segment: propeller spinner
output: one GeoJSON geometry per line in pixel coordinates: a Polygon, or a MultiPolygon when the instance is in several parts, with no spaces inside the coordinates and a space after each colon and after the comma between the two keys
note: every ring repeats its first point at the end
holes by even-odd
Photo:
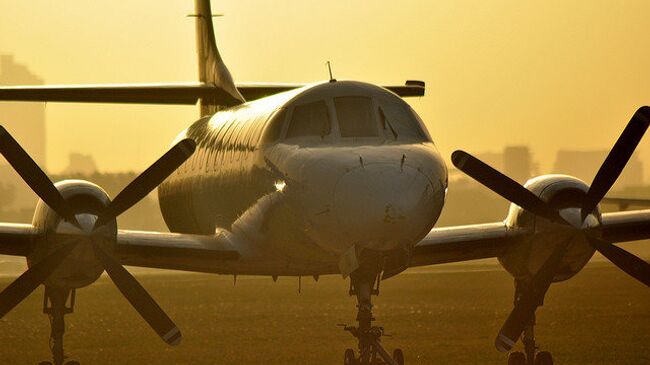
{"type": "MultiPolygon", "coordinates": [[[[194,140],[188,139],[180,141],[118,194],[98,215],[93,224],[89,225],[80,223],[73,208],[43,171],[9,133],[0,125],[0,152],[23,179],[44,202],[63,219],[78,229],[76,234],[90,242],[95,255],[113,282],[136,310],[163,340],[170,345],[178,345],[181,340],[180,330],[139,283],[110,253],[103,244],[108,239],[100,232],[103,226],[137,203],[161,183],[186,160],[193,154],[196,146],[194,140]]],[[[47,256],[34,264],[24,273],[0,293],[0,319],[5,315],[48,279],[65,260],[80,242],[73,239],[66,239],[59,242],[50,242],[59,247],[47,256]]]]}
{"type": "MultiPolygon", "coordinates": [[[[558,244],[554,251],[533,277],[527,290],[522,293],[496,338],[495,345],[499,351],[509,351],[517,341],[533,317],[537,307],[541,305],[545,294],[559,269],[571,238],[577,235],[584,235],[594,247],[600,253],[621,269],[647,286],[650,286],[650,264],[619,247],[603,241],[593,235],[591,229],[584,229],[578,224],[571,224],[560,215],[558,211],[527,189],[478,159],[463,151],[455,151],[452,155],[452,162],[460,170],[501,196],[531,213],[555,223],[558,231],[566,231],[567,237],[564,242],[558,244]]],[[[582,202],[580,212],[582,222],[593,211],[618,178],[650,124],[650,107],[642,106],[634,115],[617,141],[599,170],[582,202]]]]}

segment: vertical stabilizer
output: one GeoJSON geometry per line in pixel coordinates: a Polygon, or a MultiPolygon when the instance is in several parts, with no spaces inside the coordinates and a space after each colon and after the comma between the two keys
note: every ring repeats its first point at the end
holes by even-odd
{"type": "Polygon", "coordinates": [[[213,25],[211,8],[209,0],[195,0],[195,12],[198,62],[199,70],[199,81],[219,87],[233,99],[226,102],[221,98],[201,98],[200,105],[201,116],[212,114],[218,111],[219,107],[236,105],[245,102],[244,98],[237,89],[229,71],[222,59],[217,48],[216,43],[213,25]]]}

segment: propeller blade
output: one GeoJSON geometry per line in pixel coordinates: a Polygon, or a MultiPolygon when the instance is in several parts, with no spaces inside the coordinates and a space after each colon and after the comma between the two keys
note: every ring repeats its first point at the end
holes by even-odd
{"type": "Polygon", "coordinates": [[[93,245],[97,257],[103,264],[106,271],[121,292],[142,317],[167,344],[174,346],[180,344],[182,337],[179,329],[141,285],[123,266],[116,261],[99,245],[93,245]]]}
{"type": "Polygon", "coordinates": [[[650,287],[650,264],[640,258],[621,248],[615,245],[604,242],[595,239],[591,239],[592,243],[601,254],[606,257],[619,268],[645,285],[650,287]]]}
{"type": "Polygon", "coordinates": [[[639,108],[631,119],[600,168],[593,181],[583,201],[582,208],[582,219],[584,220],[587,215],[591,213],[609,190],[618,178],[650,124],[650,106],[644,106],[639,108]]]}
{"type": "Polygon", "coordinates": [[[195,152],[196,144],[192,139],[184,139],[173,147],[119,193],[116,197],[101,213],[95,223],[94,228],[97,228],[115,218],[145,197],[149,193],[160,184],[195,152]]]}
{"type": "Polygon", "coordinates": [[[569,225],[557,212],[533,193],[515,181],[464,151],[458,150],[452,153],[452,163],[459,169],[477,181],[496,193],[526,210],[530,212],[554,222],[569,225]]]}
{"type": "Polygon", "coordinates": [[[28,296],[41,284],[47,279],[76,246],[73,242],[60,248],[34,265],[3,290],[0,294],[0,318],[4,317],[11,310],[28,296]]]}
{"type": "Polygon", "coordinates": [[[557,247],[535,275],[529,284],[528,289],[518,299],[514,307],[501,329],[495,341],[495,345],[498,351],[502,352],[506,352],[512,349],[521,335],[526,326],[531,323],[531,320],[538,306],[542,304],[545,295],[551,284],[556,273],[560,267],[563,258],[567,250],[570,239],[568,239],[557,247]]]}
{"type": "Polygon", "coordinates": [[[37,195],[51,208],[60,216],[77,227],[81,227],[75,216],[74,212],[48,177],[28,154],[10,134],[4,127],[0,126],[0,152],[14,169],[37,195]]]}

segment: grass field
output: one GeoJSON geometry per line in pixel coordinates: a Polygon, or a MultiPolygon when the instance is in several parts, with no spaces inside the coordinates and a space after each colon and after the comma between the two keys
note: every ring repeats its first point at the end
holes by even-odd
{"type": "MultiPolygon", "coordinates": [[[[353,338],[338,327],[336,323],[352,323],[355,315],[355,300],[347,296],[348,282],[336,277],[322,277],[318,283],[303,277],[302,294],[297,294],[298,278],[280,278],[276,284],[268,277],[239,277],[235,288],[231,277],[190,274],[163,273],[136,275],[142,283],[176,322],[185,335],[180,347],[169,348],[148,328],[108,279],[103,278],[93,285],[78,292],[76,313],[67,317],[66,350],[84,364],[341,364],[343,349],[353,346],[353,338]]],[[[513,290],[511,278],[504,272],[491,265],[445,265],[424,271],[410,271],[382,284],[380,298],[375,298],[377,323],[384,326],[393,337],[385,338],[384,344],[390,351],[397,346],[404,349],[407,364],[506,364],[506,357],[494,350],[493,339],[511,307],[513,290]]],[[[588,266],[572,280],[552,286],[544,306],[538,314],[537,338],[542,347],[552,351],[557,364],[650,364],[650,290],[610,265],[598,263],[588,266]]],[[[0,364],[32,364],[50,357],[47,343],[49,328],[46,315],[41,314],[42,287],[0,322],[0,364]]],[[[6,286],[12,278],[0,278],[0,288],[6,286]]]]}

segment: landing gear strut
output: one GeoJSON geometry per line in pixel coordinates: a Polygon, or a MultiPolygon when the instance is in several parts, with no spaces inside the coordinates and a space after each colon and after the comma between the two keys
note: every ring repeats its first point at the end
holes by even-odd
{"type": "MultiPolygon", "coordinates": [[[[508,361],[508,365],[553,365],[553,360],[550,352],[544,351],[537,352],[539,349],[535,341],[534,328],[536,324],[536,319],[534,314],[529,324],[524,330],[521,338],[524,346],[524,352],[513,352],[509,354],[508,361]]],[[[520,299],[520,295],[526,288],[526,284],[520,281],[515,281],[515,303],[520,299]]]]}
{"type": "MultiPolygon", "coordinates": [[[[43,304],[43,312],[48,315],[51,327],[50,342],[50,347],[52,354],[52,362],[46,361],[40,362],[39,365],[63,365],[66,358],[63,347],[63,337],[65,330],[64,316],[73,312],[76,292],[72,289],[55,288],[46,286],[43,304]]],[[[67,361],[65,365],[80,365],[75,361],[67,361]]]]}
{"type": "Polygon", "coordinates": [[[367,265],[361,267],[351,274],[351,284],[349,294],[356,295],[358,303],[357,306],[358,310],[357,315],[358,327],[352,326],[344,326],[344,330],[353,335],[358,341],[359,356],[357,357],[353,349],[346,349],[344,355],[344,365],[404,365],[404,358],[403,353],[400,349],[396,349],[391,356],[383,347],[380,342],[381,337],[385,335],[383,327],[371,326],[374,319],[372,312],[371,296],[379,294],[380,270],[379,265],[367,265]]]}

